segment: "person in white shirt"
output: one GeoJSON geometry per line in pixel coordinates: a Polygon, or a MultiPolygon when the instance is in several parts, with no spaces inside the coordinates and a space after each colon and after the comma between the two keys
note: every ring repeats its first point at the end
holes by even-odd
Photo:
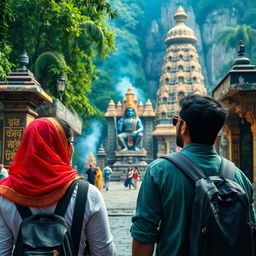
{"type": "MultiPolygon", "coordinates": [[[[23,135],[22,140],[12,163],[9,169],[9,176],[0,182],[0,256],[11,256],[13,248],[17,238],[19,229],[22,219],[15,205],[16,204],[23,205],[29,207],[33,214],[40,213],[53,213],[57,203],[64,195],[71,184],[78,179],[82,179],[78,174],[78,172],[71,167],[71,161],[74,150],[73,145],[73,132],[69,125],[64,121],[60,119],[48,118],[39,118],[30,123],[23,135]]],[[[85,250],[89,251],[91,256],[117,256],[116,250],[110,230],[107,213],[103,198],[96,187],[89,185],[86,203],[82,205],[85,209],[79,248],[78,249],[78,256],[84,255],[85,250]],[[85,247],[87,241],[89,244],[89,249],[85,247]]],[[[71,197],[65,216],[68,227],[71,229],[72,220],[77,191],[77,185],[71,197]]]]}
{"type": "Polygon", "coordinates": [[[109,185],[110,179],[112,172],[112,170],[108,165],[107,163],[105,167],[103,170],[103,176],[106,189],[107,192],[109,189],[109,185]]]}

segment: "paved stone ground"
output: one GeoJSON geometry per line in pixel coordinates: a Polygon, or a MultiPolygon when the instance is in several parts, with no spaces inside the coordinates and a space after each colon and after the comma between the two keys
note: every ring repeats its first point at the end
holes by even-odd
{"type": "MultiPolygon", "coordinates": [[[[136,206],[136,202],[138,191],[132,188],[129,192],[129,189],[125,188],[121,182],[111,182],[109,191],[102,190],[102,194],[104,198],[107,208],[109,216],[110,226],[111,230],[117,250],[119,256],[131,256],[131,245],[132,239],[129,231],[131,224],[131,218],[134,212],[136,206]]],[[[139,184],[138,188],[139,190],[140,182],[139,184]]]]}
{"type": "Polygon", "coordinates": [[[119,256],[131,256],[132,247],[131,249],[132,239],[129,231],[131,224],[131,216],[109,216],[110,225],[112,234],[114,238],[114,242],[117,249],[118,255],[119,256]]]}

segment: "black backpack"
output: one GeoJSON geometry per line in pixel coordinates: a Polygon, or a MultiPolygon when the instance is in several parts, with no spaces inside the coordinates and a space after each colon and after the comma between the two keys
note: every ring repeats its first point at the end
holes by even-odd
{"type": "Polygon", "coordinates": [[[162,158],[169,160],[191,179],[195,184],[195,194],[192,207],[189,232],[185,243],[181,251],[187,256],[226,256],[230,255],[235,256],[252,256],[254,252],[253,237],[253,225],[251,221],[248,198],[243,188],[238,184],[233,181],[235,170],[234,164],[224,158],[222,160],[220,176],[215,176],[205,177],[202,171],[187,157],[180,152],[171,154],[162,158]]]}
{"type": "Polygon", "coordinates": [[[54,214],[47,214],[45,213],[33,215],[29,207],[22,206],[15,204],[23,220],[20,226],[18,235],[14,250],[13,256],[77,256],[79,248],[82,227],[84,216],[85,206],[89,184],[87,182],[80,180],[72,182],[66,193],[57,204],[54,214]],[[64,217],[71,197],[74,189],[78,183],[78,187],[72,222],[71,232],[69,231],[68,226],[64,217]]]}

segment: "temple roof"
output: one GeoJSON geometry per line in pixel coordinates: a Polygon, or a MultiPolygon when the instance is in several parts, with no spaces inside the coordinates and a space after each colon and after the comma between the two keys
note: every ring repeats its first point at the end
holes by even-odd
{"type": "Polygon", "coordinates": [[[169,30],[165,42],[167,45],[168,46],[171,44],[179,42],[188,42],[193,43],[193,44],[197,42],[197,40],[195,36],[194,31],[185,24],[186,18],[187,20],[187,15],[182,7],[180,6],[177,11],[174,15],[173,17],[176,21],[177,24],[173,28],[169,30]]]}
{"type": "Polygon", "coordinates": [[[138,101],[136,97],[135,93],[132,87],[130,85],[127,91],[123,100],[124,111],[125,110],[128,108],[133,108],[137,113],[137,109],[138,101]]]}
{"type": "Polygon", "coordinates": [[[116,116],[116,109],[114,101],[111,99],[108,106],[107,112],[105,114],[106,117],[111,116],[116,116]]]}
{"type": "Polygon", "coordinates": [[[143,115],[144,116],[150,116],[154,117],[155,115],[155,111],[153,109],[151,101],[148,99],[146,103],[145,109],[143,115]]]}
{"type": "Polygon", "coordinates": [[[105,117],[119,117],[123,116],[124,113],[127,108],[133,108],[138,116],[149,117],[154,117],[155,115],[151,101],[148,99],[145,105],[145,107],[142,101],[141,100],[138,104],[138,100],[134,91],[132,87],[130,86],[127,90],[127,91],[124,98],[123,99],[123,105],[119,100],[117,104],[116,105],[112,99],[111,99],[108,105],[107,112],[105,113],[105,117]]]}

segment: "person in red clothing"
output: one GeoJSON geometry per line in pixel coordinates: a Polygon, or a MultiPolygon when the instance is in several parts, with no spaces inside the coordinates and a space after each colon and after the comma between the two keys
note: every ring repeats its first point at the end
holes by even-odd
{"type": "MultiPolygon", "coordinates": [[[[24,133],[18,149],[9,169],[9,176],[0,182],[0,256],[7,256],[11,255],[18,236],[19,229],[22,219],[15,204],[28,206],[33,214],[44,213],[53,214],[57,204],[62,198],[72,183],[83,178],[78,175],[78,171],[72,168],[72,156],[74,152],[74,146],[73,131],[68,123],[61,119],[52,117],[46,118],[37,118],[29,124],[24,133]]],[[[85,205],[79,206],[85,208],[85,212],[78,253],[78,256],[84,255],[86,249],[92,255],[99,255],[118,256],[113,241],[113,237],[110,231],[106,207],[103,199],[98,189],[90,184],[88,190],[87,199],[85,205]],[[88,249],[86,241],[89,245],[88,249]]],[[[77,185],[70,199],[65,217],[69,231],[72,227],[72,221],[78,187],[77,185]]]]}
{"type": "Polygon", "coordinates": [[[137,183],[140,178],[139,176],[139,172],[137,168],[138,167],[134,167],[133,172],[133,182],[135,190],[137,190],[137,183]]]}

